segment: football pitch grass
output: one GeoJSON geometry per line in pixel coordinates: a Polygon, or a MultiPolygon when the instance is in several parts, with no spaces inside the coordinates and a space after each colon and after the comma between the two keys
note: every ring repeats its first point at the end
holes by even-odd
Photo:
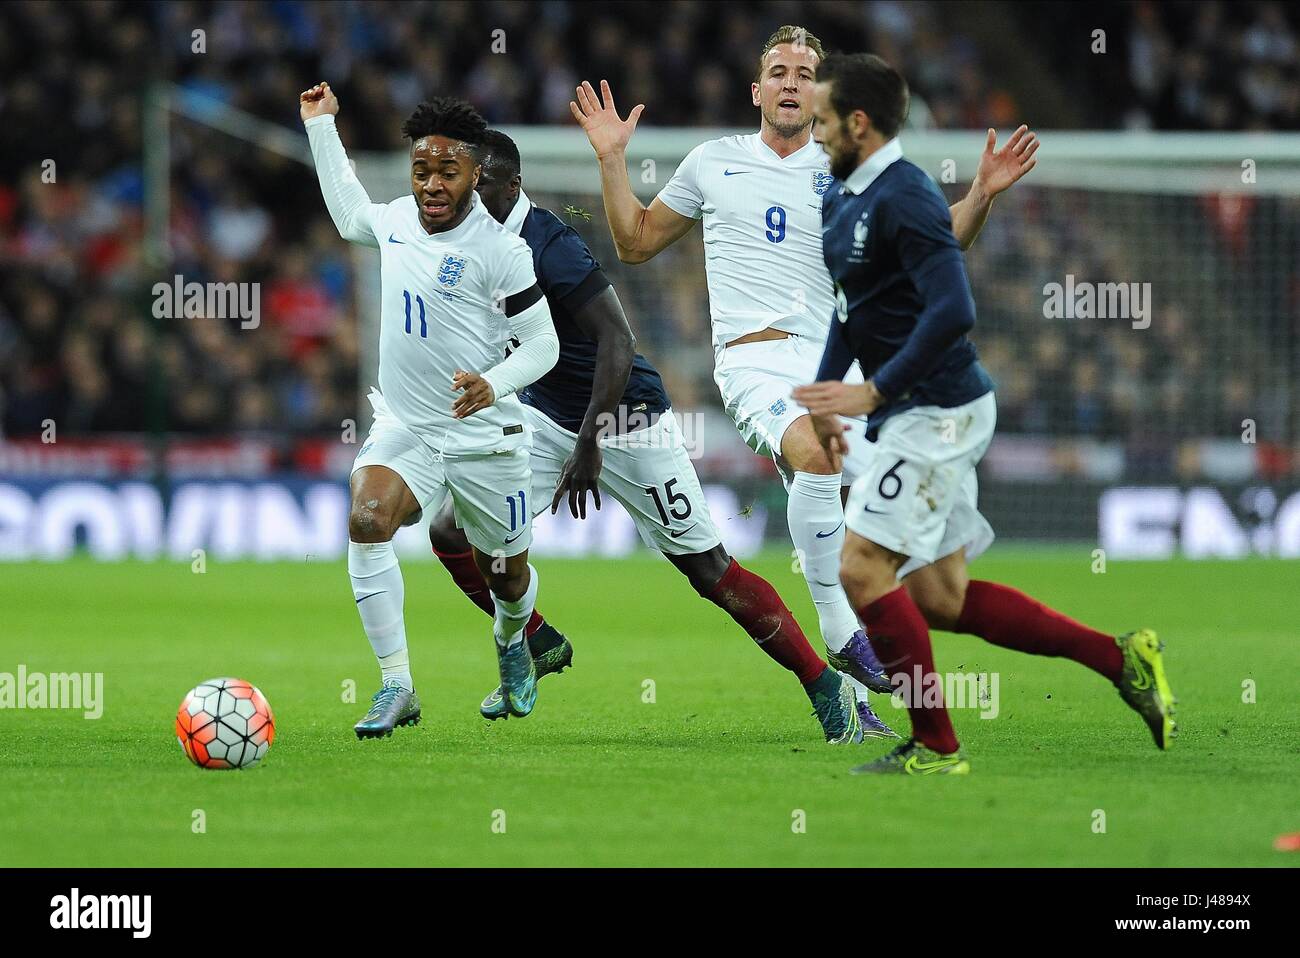
{"type": "MultiPolygon", "coordinates": [[[[476,708],[497,681],[489,625],[434,563],[405,563],[407,627],[424,722],[384,740],[358,742],[351,729],[379,683],[341,563],[209,564],[202,575],[185,563],[4,565],[0,579],[0,672],[103,672],[104,716],[87,721],[79,711],[0,710],[0,866],[936,866],[1259,866],[1300,864],[1300,855],[1271,850],[1275,835],[1300,830],[1300,672],[1296,665],[1300,564],[1280,561],[1110,563],[1105,574],[1092,574],[1090,549],[1033,551],[997,547],[973,567],[975,576],[1008,582],[1108,632],[1152,625],[1167,643],[1166,662],[1179,705],[1180,735],[1170,753],[1157,752],[1143,723],[1101,678],[1071,662],[1017,654],[966,636],[935,634],[937,668],[998,674],[998,716],[984,720],[975,708],[953,712],[973,769],[970,777],[888,778],[849,775],[849,767],[887,751],[887,743],[828,747],[797,683],[656,555],[616,560],[540,560],[541,609],[575,643],[575,669],[542,680],[537,710],[527,719],[487,723],[476,708]],[[203,679],[228,674],[259,685],[276,713],[277,739],[262,766],[239,772],[204,772],[186,761],[171,729],[182,694],[203,679]]],[[[745,563],[774,582],[811,635],[817,626],[806,588],[784,555],[773,552],[745,563]]],[[[906,714],[875,695],[876,710],[906,734],[906,714]]]]}

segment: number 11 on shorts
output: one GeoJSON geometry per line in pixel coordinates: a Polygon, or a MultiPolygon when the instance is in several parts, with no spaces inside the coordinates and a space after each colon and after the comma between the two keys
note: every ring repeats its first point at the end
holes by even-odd
{"type": "Polygon", "coordinates": [[[526,509],[525,490],[520,490],[515,494],[505,497],[509,508],[510,524],[510,532],[514,532],[519,526],[527,523],[528,515],[526,509]]]}

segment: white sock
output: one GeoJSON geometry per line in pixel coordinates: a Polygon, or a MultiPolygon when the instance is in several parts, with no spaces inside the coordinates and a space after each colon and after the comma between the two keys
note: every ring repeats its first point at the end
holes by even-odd
{"type": "Polygon", "coordinates": [[[516,601],[507,601],[492,593],[495,609],[494,630],[494,638],[499,647],[508,648],[524,640],[524,630],[533,613],[538,589],[538,576],[536,570],[529,564],[529,583],[523,596],[516,601]]]}
{"type": "Polygon", "coordinates": [[[392,542],[376,543],[361,543],[349,541],[348,567],[354,594],[364,630],[381,667],[382,679],[395,679],[407,690],[413,689],[407,654],[407,643],[403,620],[404,584],[392,542]]]}
{"type": "Polygon", "coordinates": [[[839,576],[841,553],[845,537],[840,475],[819,475],[797,471],[788,488],[787,517],[791,538],[802,559],[803,573],[815,604],[822,636],[828,648],[834,652],[840,651],[861,627],[857,618],[840,584],[839,576]]]}
{"type": "Polygon", "coordinates": [[[409,656],[407,648],[404,647],[388,655],[379,657],[383,685],[388,685],[394,682],[404,689],[412,690],[413,686],[409,666],[409,656]]]}

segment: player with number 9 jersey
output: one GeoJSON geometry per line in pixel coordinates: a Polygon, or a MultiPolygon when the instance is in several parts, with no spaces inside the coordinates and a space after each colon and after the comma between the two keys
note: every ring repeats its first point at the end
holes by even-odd
{"type": "MultiPolygon", "coordinates": [[[[806,410],[792,399],[793,390],[815,377],[835,306],[833,287],[822,254],[821,197],[836,186],[824,151],[812,138],[811,96],[817,68],[825,55],[819,40],[800,26],[779,27],[764,44],[750,93],[761,116],[759,132],[710,140],[692,149],[648,208],[633,194],[628,177],[626,149],[643,107],[635,106],[624,121],[618,114],[609,85],[602,80],[600,97],[588,82],[579,87],[571,111],[586,133],[599,161],[605,210],[620,259],[631,264],[647,261],[702,222],[716,382],[725,408],[745,441],[756,453],[774,458],[788,491],[787,520],[795,551],[815,605],[829,661],[859,682],[859,706],[866,708],[865,688],[883,688],[879,664],[838,581],[839,557],[844,538],[842,488],[871,467],[871,444],[852,442],[841,470],[833,468],[818,442],[806,410]]],[[[954,228],[964,248],[971,243],[988,213],[992,196],[1023,174],[1018,158],[994,151],[991,137],[968,195],[952,208],[954,228]]],[[[846,381],[863,382],[861,370],[854,366],[846,381]]],[[[859,436],[865,431],[865,420],[851,424],[859,436]]]]}

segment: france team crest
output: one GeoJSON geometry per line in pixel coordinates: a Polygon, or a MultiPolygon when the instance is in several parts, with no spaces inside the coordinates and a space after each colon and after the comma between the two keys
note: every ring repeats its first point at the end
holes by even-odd
{"type": "Polygon", "coordinates": [[[440,285],[447,287],[454,287],[459,284],[467,262],[466,258],[448,253],[443,257],[438,270],[437,279],[440,285]]]}
{"type": "Polygon", "coordinates": [[[818,170],[812,172],[812,187],[815,193],[820,196],[825,195],[832,185],[834,181],[834,177],[829,171],[823,170],[818,170]]]}

